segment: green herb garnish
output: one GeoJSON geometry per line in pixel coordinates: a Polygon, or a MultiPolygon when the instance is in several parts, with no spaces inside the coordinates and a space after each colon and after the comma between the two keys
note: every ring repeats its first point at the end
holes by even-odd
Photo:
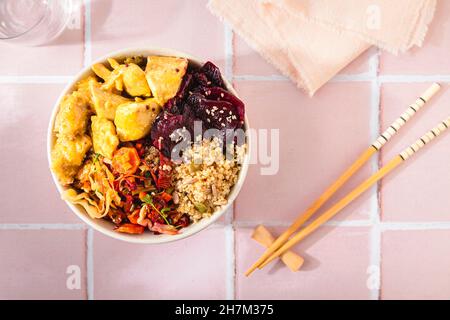
{"type": "Polygon", "coordinates": [[[153,197],[152,199],[151,195],[147,194],[142,198],[142,201],[146,203],[146,204],[150,204],[153,205],[153,197]]]}
{"type": "Polygon", "coordinates": [[[205,213],[206,212],[208,208],[204,204],[199,202],[200,203],[195,203],[194,205],[197,210],[201,213],[205,213]]]}
{"type": "Polygon", "coordinates": [[[163,218],[167,225],[171,225],[167,219],[165,214],[162,212],[165,208],[161,210],[161,211],[157,209],[153,203],[153,198],[148,194],[146,194],[142,199],[142,201],[148,205],[149,205],[163,218]]]}
{"type": "Polygon", "coordinates": [[[99,161],[98,160],[100,156],[100,154],[98,153],[94,153],[93,158],[93,162],[99,161]]]}
{"type": "Polygon", "coordinates": [[[166,207],[162,209],[161,208],[161,213],[165,214],[165,213],[170,211],[170,208],[166,207]]]}

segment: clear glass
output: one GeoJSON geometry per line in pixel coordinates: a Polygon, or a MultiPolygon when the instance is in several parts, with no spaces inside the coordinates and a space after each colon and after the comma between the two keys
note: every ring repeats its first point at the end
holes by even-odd
{"type": "Polygon", "coordinates": [[[69,21],[73,10],[73,0],[0,0],[0,42],[6,42],[15,44],[30,45],[40,45],[49,42],[55,38],[62,32],[69,21]]]}

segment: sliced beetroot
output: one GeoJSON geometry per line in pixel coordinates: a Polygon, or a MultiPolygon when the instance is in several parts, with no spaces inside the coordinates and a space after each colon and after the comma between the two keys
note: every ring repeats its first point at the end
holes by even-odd
{"type": "Polygon", "coordinates": [[[212,63],[213,62],[208,61],[201,67],[199,71],[200,73],[204,73],[211,82],[215,85],[220,87],[224,87],[224,85],[220,71],[218,67],[212,63]]]}
{"type": "Polygon", "coordinates": [[[202,87],[204,88],[200,88],[201,92],[207,99],[212,100],[222,101],[226,101],[234,105],[238,114],[240,120],[242,124],[244,123],[245,111],[245,107],[243,102],[238,98],[229,92],[224,89],[220,87],[214,87],[206,88],[202,87]]]}
{"type": "Polygon", "coordinates": [[[180,103],[178,98],[176,97],[172,97],[174,98],[169,99],[164,106],[164,109],[173,114],[181,114],[182,112],[180,103]]]}
{"type": "Polygon", "coordinates": [[[193,84],[193,76],[191,73],[187,73],[183,78],[182,82],[180,85],[180,87],[176,95],[177,98],[181,99],[185,99],[185,98],[193,84]]]}
{"type": "Polygon", "coordinates": [[[193,139],[194,127],[194,122],[198,120],[202,122],[203,134],[206,129],[214,128],[220,130],[220,134],[224,140],[229,135],[233,134],[233,130],[242,127],[244,122],[245,110],[243,102],[225,89],[223,81],[219,69],[211,62],[207,62],[199,69],[190,68],[183,79],[177,94],[164,105],[163,112],[157,117],[151,131],[150,137],[153,145],[159,149],[164,156],[171,157],[172,150],[180,142],[171,140],[171,136],[177,129],[186,129],[190,134],[193,139]],[[231,128],[231,132],[227,131],[231,128]]]}
{"type": "Polygon", "coordinates": [[[193,74],[193,77],[195,80],[196,85],[202,87],[207,87],[211,86],[212,82],[210,81],[205,73],[197,72],[193,74]]]}
{"type": "MultiPolygon", "coordinates": [[[[191,99],[197,104],[194,108],[195,114],[203,121],[205,128],[228,129],[234,129],[238,127],[240,123],[239,117],[236,110],[235,106],[229,102],[225,101],[217,101],[205,99],[200,97],[200,95],[196,95],[196,99],[191,99]]],[[[190,98],[194,95],[193,93],[190,98]]]]}
{"type": "Polygon", "coordinates": [[[187,104],[189,104],[192,108],[194,111],[198,108],[200,108],[200,105],[203,100],[205,100],[205,96],[201,93],[199,92],[195,92],[191,94],[190,94],[188,98],[187,99],[187,104]]]}
{"type": "MultiPolygon", "coordinates": [[[[202,120],[198,119],[193,109],[189,104],[185,103],[183,109],[184,127],[188,130],[191,135],[192,140],[193,138],[195,121],[200,121],[202,120]]],[[[203,130],[201,131],[204,131],[204,127],[203,130]]]]}
{"type": "Polygon", "coordinates": [[[151,133],[151,137],[153,145],[161,151],[163,155],[170,158],[172,149],[179,142],[171,140],[171,135],[178,129],[185,127],[185,123],[183,115],[173,115],[166,111],[164,111],[159,114],[154,123],[152,127],[151,133]]]}
{"type": "Polygon", "coordinates": [[[168,111],[173,114],[181,114],[183,113],[183,109],[184,101],[188,94],[190,89],[193,85],[193,74],[189,73],[184,76],[179,89],[176,95],[172,98],[168,100],[164,106],[164,109],[168,111]]]}

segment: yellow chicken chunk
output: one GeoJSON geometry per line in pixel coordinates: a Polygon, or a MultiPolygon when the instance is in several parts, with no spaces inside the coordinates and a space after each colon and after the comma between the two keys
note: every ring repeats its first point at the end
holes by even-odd
{"type": "Polygon", "coordinates": [[[131,63],[123,66],[123,81],[124,87],[127,93],[132,96],[142,96],[151,97],[151,91],[147,81],[145,72],[136,64],[131,63]]]}
{"type": "Polygon", "coordinates": [[[73,182],[73,179],[77,173],[83,162],[85,155],[91,147],[92,143],[90,137],[86,135],[81,135],[71,138],[64,136],[59,136],[52,150],[51,157],[52,162],[51,167],[61,184],[67,185],[73,182]]]}
{"type": "Polygon", "coordinates": [[[119,144],[119,140],[116,133],[115,127],[113,122],[107,119],[96,116],[91,116],[91,125],[92,133],[93,147],[95,152],[100,154],[108,159],[112,159],[114,152],[119,144]]]}
{"type": "Polygon", "coordinates": [[[97,115],[101,117],[105,118],[109,120],[114,120],[117,107],[121,104],[125,103],[130,102],[130,100],[119,95],[106,91],[102,90],[97,82],[91,80],[90,85],[90,90],[94,109],[97,115]]]}
{"type": "Polygon", "coordinates": [[[116,116],[114,121],[120,141],[131,141],[140,139],[147,135],[150,131],[153,123],[156,117],[161,110],[161,108],[154,98],[150,98],[140,102],[135,102],[123,104],[118,107],[116,112],[116,116]]]}
{"type": "Polygon", "coordinates": [[[112,68],[114,69],[118,69],[121,65],[120,64],[117,60],[112,58],[108,58],[107,60],[112,68]]]}
{"type": "Polygon", "coordinates": [[[54,131],[61,135],[74,136],[78,134],[84,133],[88,121],[89,109],[89,103],[88,99],[78,92],[73,92],[73,93],[64,97],[60,105],[60,108],[55,120],[54,131]]]}
{"type": "Polygon", "coordinates": [[[184,58],[155,56],[149,56],[147,59],[147,64],[145,72],[148,83],[152,93],[160,105],[164,105],[169,99],[175,96],[181,83],[182,79],[186,72],[188,64],[188,60],[184,58]]]}
{"type": "Polygon", "coordinates": [[[90,87],[89,85],[91,81],[95,81],[96,83],[95,77],[91,76],[88,77],[79,81],[77,84],[76,88],[79,95],[86,99],[86,101],[90,104],[88,105],[92,105],[91,93],[90,92],[90,87]]]}
{"type": "Polygon", "coordinates": [[[98,64],[94,64],[91,68],[94,73],[99,77],[106,81],[110,76],[111,75],[111,71],[101,63],[96,63],[98,64]]]}

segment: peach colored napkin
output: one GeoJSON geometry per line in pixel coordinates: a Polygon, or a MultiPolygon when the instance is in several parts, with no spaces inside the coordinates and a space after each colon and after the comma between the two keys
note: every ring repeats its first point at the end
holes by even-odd
{"type": "Polygon", "coordinates": [[[209,7],[212,13],[231,24],[235,32],[245,39],[250,45],[284,74],[289,77],[299,86],[312,95],[325,83],[370,46],[375,45],[394,53],[406,51],[413,46],[421,46],[429,24],[433,17],[436,0],[296,0],[210,0],[209,7]]]}

